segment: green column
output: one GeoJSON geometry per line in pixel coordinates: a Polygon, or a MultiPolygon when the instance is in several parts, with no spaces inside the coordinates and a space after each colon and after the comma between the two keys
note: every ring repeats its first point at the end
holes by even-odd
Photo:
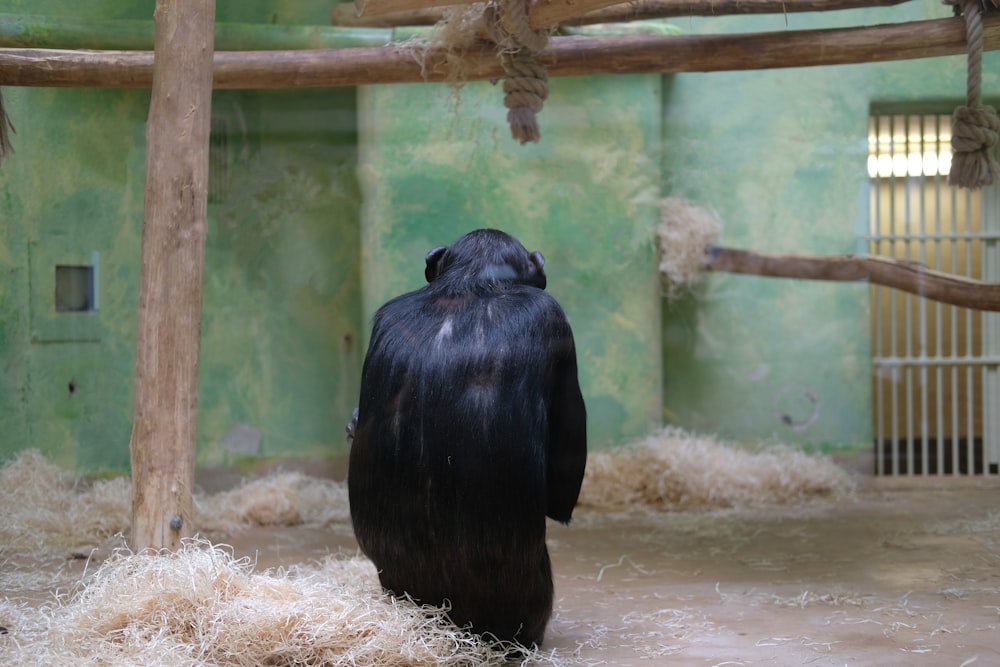
{"type": "Polygon", "coordinates": [[[660,424],[662,383],[659,293],[651,233],[658,216],[661,77],[659,75],[552,79],[549,99],[540,115],[541,143],[522,146],[509,137],[501,87],[479,82],[456,90],[444,85],[381,85],[362,88],[359,95],[360,175],[362,186],[362,290],[366,329],[375,310],[388,298],[423,285],[424,254],[435,245],[447,245],[471,229],[497,227],[518,237],[529,250],[539,250],[545,255],[549,292],[561,302],[575,331],[592,448],[598,448],[646,433],[660,424]]]}

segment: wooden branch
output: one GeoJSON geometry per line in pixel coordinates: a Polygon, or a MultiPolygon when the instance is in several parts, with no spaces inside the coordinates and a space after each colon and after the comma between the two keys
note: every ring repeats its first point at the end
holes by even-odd
{"type": "Polygon", "coordinates": [[[850,255],[826,257],[794,255],[779,255],[715,247],[708,250],[706,270],[761,276],[833,281],[865,281],[897,289],[929,299],[957,306],[987,311],[1000,311],[1000,284],[989,283],[936,271],[918,263],[901,261],[879,256],[859,257],[850,255]]]}
{"type": "Polygon", "coordinates": [[[780,14],[861,8],[896,5],[910,0],[638,0],[634,2],[623,3],[619,0],[539,0],[530,8],[529,21],[532,28],[539,29],[557,25],[579,25],[586,16],[590,22],[610,22],[643,19],[688,16],[710,16],[740,14],[780,14]]]}
{"type": "Polygon", "coordinates": [[[351,2],[340,2],[335,4],[331,13],[331,22],[333,26],[352,27],[386,28],[406,26],[424,26],[436,24],[445,17],[446,7],[425,7],[420,9],[406,10],[375,15],[359,16],[355,4],[351,2]]]}
{"type": "Polygon", "coordinates": [[[471,0],[353,0],[358,16],[370,16],[416,10],[432,7],[469,4],[471,0]]]}
{"type": "MultiPolygon", "coordinates": [[[[554,37],[538,59],[548,68],[550,76],[575,76],[605,74],[697,72],[819,66],[939,57],[966,53],[965,26],[961,17],[863,27],[725,35],[641,35],[617,37],[554,37]]],[[[429,48],[423,56],[421,47],[397,44],[378,48],[331,49],[307,51],[223,52],[215,53],[215,88],[254,89],[348,86],[382,83],[441,82],[452,76],[443,48],[429,48]]],[[[0,85],[142,88],[150,86],[152,73],[152,54],[147,52],[100,52],[0,49],[0,85]]],[[[466,80],[487,80],[505,77],[492,45],[485,44],[469,49],[462,70],[466,80]]],[[[1000,50],[1000,15],[984,16],[983,44],[985,50],[1000,50]]]]}
{"type": "Polygon", "coordinates": [[[637,0],[633,2],[619,3],[584,13],[569,13],[570,0],[541,0],[542,4],[533,9],[530,17],[530,25],[537,29],[554,25],[579,25],[694,16],[717,16],[741,14],[782,14],[898,5],[911,0],[689,0],[637,0]]]}
{"type": "MultiPolygon", "coordinates": [[[[740,14],[782,14],[898,5],[911,0],[638,0],[631,2],[616,0],[539,0],[530,8],[529,17],[531,26],[536,29],[558,25],[579,25],[689,16],[718,16],[740,14]]],[[[359,15],[353,2],[336,2],[331,13],[332,25],[355,27],[387,27],[432,25],[444,19],[446,9],[440,5],[456,3],[410,1],[411,8],[398,11],[359,15]]]]}
{"type": "MultiPolygon", "coordinates": [[[[99,20],[62,16],[56,17],[21,14],[0,13],[0,46],[24,48],[127,50],[148,50],[153,48],[154,24],[148,20],[113,19],[99,20]]],[[[391,32],[328,26],[227,23],[215,24],[214,51],[338,48],[372,46],[381,46],[391,41],[391,32]]]]}
{"type": "Polygon", "coordinates": [[[134,551],[180,549],[182,538],[192,536],[194,465],[197,418],[203,263],[207,224],[208,147],[212,82],[213,30],[216,0],[157,0],[155,11],[155,57],[147,132],[146,180],[139,294],[133,429],[130,444],[132,479],[132,534],[130,546],[134,551]]]}

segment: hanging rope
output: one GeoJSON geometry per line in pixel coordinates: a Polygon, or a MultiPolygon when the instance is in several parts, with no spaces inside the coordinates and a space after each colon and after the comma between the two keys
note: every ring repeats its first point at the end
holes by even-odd
{"type": "Polygon", "coordinates": [[[967,104],[955,109],[952,120],[952,139],[953,155],[949,178],[950,185],[975,189],[1000,182],[1000,167],[992,154],[1000,136],[1000,120],[995,109],[982,103],[982,66],[983,34],[981,0],[961,0],[961,6],[966,25],[968,52],[967,104]]]}
{"type": "Polygon", "coordinates": [[[14,133],[15,129],[4,107],[2,92],[0,90],[0,164],[1,166],[6,156],[13,152],[13,147],[9,136],[14,133]]]}
{"type": "Polygon", "coordinates": [[[512,136],[522,144],[540,141],[540,132],[536,117],[548,95],[548,71],[538,62],[536,55],[546,47],[549,32],[533,30],[528,23],[527,0],[500,0],[487,6],[484,16],[484,23],[489,33],[499,48],[501,61],[506,77],[504,82],[505,104],[509,111],[507,117],[512,136]]]}

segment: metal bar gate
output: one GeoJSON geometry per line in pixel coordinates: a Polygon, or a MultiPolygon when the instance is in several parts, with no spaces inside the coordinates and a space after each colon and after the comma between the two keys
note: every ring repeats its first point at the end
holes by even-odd
{"type": "MultiPolygon", "coordinates": [[[[996,409],[1000,391],[1000,315],[943,304],[881,286],[872,286],[871,317],[873,384],[873,422],[877,475],[938,475],[997,474],[1000,461],[1000,417],[996,409]]],[[[949,115],[872,115],[869,130],[870,220],[869,253],[914,261],[942,271],[993,282],[1000,282],[1000,187],[994,186],[978,192],[952,188],[946,183],[951,160],[949,115]]]]}

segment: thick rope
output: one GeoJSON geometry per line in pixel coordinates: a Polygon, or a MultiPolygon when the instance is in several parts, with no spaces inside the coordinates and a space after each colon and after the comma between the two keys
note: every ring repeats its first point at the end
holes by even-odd
{"type": "Polygon", "coordinates": [[[1,166],[6,156],[13,152],[13,147],[9,136],[14,133],[15,129],[4,107],[2,92],[0,90],[0,164],[1,166]]]}
{"type": "Polygon", "coordinates": [[[507,118],[511,131],[512,137],[519,140],[521,144],[540,141],[540,133],[536,116],[543,109],[543,104],[548,95],[548,77],[546,69],[540,65],[532,54],[521,51],[513,54],[503,54],[502,63],[507,76],[503,85],[505,96],[504,103],[508,110],[507,118]]]}
{"type": "Polygon", "coordinates": [[[982,103],[982,66],[983,32],[980,0],[962,0],[962,11],[965,18],[968,50],[967,105],[956,108],[952,120],[952,139],[953,155],[949,178],[950,185],[975,189],[1000,182],[1000,167],[992,154],[1000,138],[1000,120],[995,109],[982,103]]]}
{"type": "Polygon", "coordinates": [[[536,117],[548,95],[548,71],[537,61],[536,54],[545,48],[548,41],[548,31],[534,31],[528,23],[527,0],[499,0],[499,4],[490,4],[484,15],[484,23],[500,51],[501,63],[506,74],[504,84],[505,98],[504,103],[508,110],[508,121],[512,136],[522,144],[540,141],[540,132],[536,117]]]}

